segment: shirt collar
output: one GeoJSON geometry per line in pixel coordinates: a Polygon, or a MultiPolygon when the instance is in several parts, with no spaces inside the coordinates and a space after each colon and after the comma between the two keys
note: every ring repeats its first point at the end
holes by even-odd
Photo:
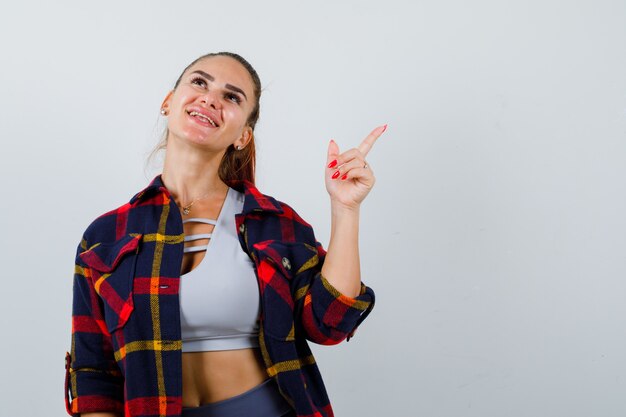
{"type": "MultiPolygon", "coordinates": [[[[264,212],[283,213],[283,210],[277,200],[270,196],[262,194],[255,186],[252,182],[245,180],[232,180],[226,183],[231,188],[244,193],[244,204],[242,214],[247,214],[251,212],[264,212]]],[[[147,186],[132,197],[129,202],[132,205],[147,198],[156,192],[166,193],[171,198],[170,193],[164,185],[162,179],[161,174],[158,174],[147,186]]]]}

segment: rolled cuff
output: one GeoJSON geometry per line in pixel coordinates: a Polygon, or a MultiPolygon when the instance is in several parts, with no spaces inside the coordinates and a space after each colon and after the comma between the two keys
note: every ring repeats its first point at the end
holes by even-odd
{"type": "Polygon", "coordinates": [[[351,338],[359,325],[373,309],[375,298],[374,291],[361,282],[360,294],[356,297],[351,297],[343,294],[336,288],[319,272],[315,277],[312,282],[305,300],[303,323],[312,341],[325,345],[336,344],[347,338],[351,338]]]}
{"type": "Polygon", "coordinates": [[[71,367],[71,354],[66,352],[65,365],[66,372],[65,377],[65,396],[66,410],[68,414],[77,417],[82,413],[93,412],[115,412],[123,415],[124,411],[123,394],[123,378],[120,372],[116,371],[107,371],[91,368],[83,368],[75,369],[71,367]]]}

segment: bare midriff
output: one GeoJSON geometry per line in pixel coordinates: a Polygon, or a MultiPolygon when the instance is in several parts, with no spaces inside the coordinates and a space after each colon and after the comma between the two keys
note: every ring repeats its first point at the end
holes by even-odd
{"type": "Polygon", "coordinates": [[[183,407],[194,407],[223,400],[241,394],[258,385],[269,377],[263,365],[262,357],[258,348],[245,349],[202,352],[187,352],[182,354],[183,382],[183,388],[182,403],[183,407]]]}

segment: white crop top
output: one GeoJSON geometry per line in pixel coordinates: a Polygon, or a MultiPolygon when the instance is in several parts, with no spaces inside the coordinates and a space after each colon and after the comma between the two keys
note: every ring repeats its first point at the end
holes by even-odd
{"type": "Polygon", "coordinates": [[[241,349],[259,346],[258,340],[260,305],[260,293],[252,261],[242,249],[238,239],[235,222],[235,215],[243,210],[244,194],[229,187],[226,198],[216,221],[204,218],[190,218],[182,222],[198,221],[214,225],[212,233],[185,236],[185,241],[210,238],[207,245],[185,247],[184,252],[207,250],[199,265],[189,272],[181,275],[180,290],[180,304],[182,339],[182,352],[189,352],[241,349]]]}

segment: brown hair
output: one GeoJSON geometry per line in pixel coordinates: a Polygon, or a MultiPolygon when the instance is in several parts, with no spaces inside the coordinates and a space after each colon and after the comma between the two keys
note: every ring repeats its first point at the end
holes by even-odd
{"type": "MultiPolygon", "coordinates": [[[[231,52],[218,52],[203,55],[191,62],[182,72],[176,81],[173,90],[177,88],[183,76],[189,68],[198,62],[204,59],[216,56],[226,56],[236,60],[247,70],[253,82],[254,90],[255,104],[247,120],[247,124],[252,130],[252,137],[249,143],[241,150],[236,150],[232,144],[228,147],[220,163],[218,174],[221,180],[227,183],[232,180],[245,180],[255,183],[255,177],[256,151],[255,146],[254,129],[259,117],[260,111],[261,81],[256,71],[249,62],[239,55],[231,52]]],[[[166,128],[161,140],[149,155],[148,161],[159,151],[166,148],[169,130],[166,128]]]]}

